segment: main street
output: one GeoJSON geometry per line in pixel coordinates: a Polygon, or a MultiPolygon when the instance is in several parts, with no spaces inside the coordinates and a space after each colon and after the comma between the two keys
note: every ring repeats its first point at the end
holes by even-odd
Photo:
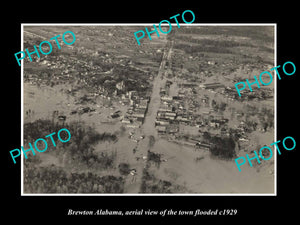
{"type": "Polygon", "coordinates": [[[173,41],[171,42],[169,41],[166,46],[170,46],[171,47],[165,49],[163,55],[161,63],[159,69],[158,74],[155,78],[153,82],[153,86],[152,93],[148,107],[148,110],[146,115],[145,120],[141,128],[142,128],[142,132],[147,136],[153,135],[156,139],[157,135],[157,132],[155,128],[155,123],[156,117],[160,104],[160,89],[165,86],[166,80],[164,75],[166,62],[170,59],[173,46],[173,41]]]}
{"type": "MultiPolygon", "coordinates": [[[[159,68],[158,75],[154,78],[153,83],[152,93],[150,99],[150,100],[144,122],[140,129],[142,134],[144,134],[146,138],[137,143],[137,153],[140,155],[147,156],[147,152],[149,149],[149,137],[153,135],[155,139],[158,139],[157,131],[155,128],[155,122],[157,113],[160,106],[160,89],[165,86],[166,80],[166,76],[164,76],[166,63],[170,59],[171,55],[173,46],[173,41],[168,41],[165,48],[160,66],[159,68]]],[[[146,164],[146,161],[141,160],[136,167],[137,172],[134,187],[133,186],[127,191],[134,193],[138,193],[140,190],[140,186],[142,182],[142,176],[143,170],[146,164]]]]}

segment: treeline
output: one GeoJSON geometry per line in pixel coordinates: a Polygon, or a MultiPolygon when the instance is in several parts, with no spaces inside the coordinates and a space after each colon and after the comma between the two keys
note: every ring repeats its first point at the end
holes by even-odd
{"type": "Polygon", "coordinates": [[[100,176],[96,174],[92,173],[69,173],[65,172],[62,168],[56,168],[51,166],[49,167],[44,167],[36,168],[38,167],[25,168],[24,175],[24,193],[124,193],[124,181],[122,177],[117,177],[109,175],[107,176],[100,176]]]}
{"type": "MultiPolygon", "coordinates": [[[[116,141],[118,137],[114,134],[104,132],[100,134],[96,132],[94,128],[87,126],[82,122],[61,123],[55,122],[51,120],[38,119],[38,120],[24,124],[24,140],[31,142],[37,139],[45,136],[49,134],[57,131],[63,128],[67,128],[70,132],[72,137],[72,141],[74,141],[79,145],[85,139],[90,144],[94,144],[99,141],[116,141]]],[[[57,135],[52,136],[54,140],[57,140],[57,135]]],[[[63,133],[61,133],[62,139],[63,137],[63,133]]],[[[68,144],[67,142],[63,145],[68,144]]]]}
{"type": "Polygon", "coordinates": [[[188,44],[178,43],[174,45],[174,48],[183,50],[186,52],[184,53],[190,54],[202,52],[223,53],[226,54],[232,54],[233,52],[229,49],[225,47],[210,46],[200,45],[192,45],[188,44]]]}
{"type": "MultiPolygon", "coordinates": [[[[44,138],[45,136],[57,131],[63,128],[67,128],[71,132],[71,137],[70,141],[66,143],[62,143],[58,140],[57,135],[53,135],[54,142],[56,143],[56,147],[52,146],[50,138],[46,138],[48,143],[48,150],[44,154],[53,150],[58,157],[68,164],[83,165],[87,166],[89,168],[101,169],[105,169],[114,167],[115,157],[116,159],[116,153],[113,152],[110,154],[102,152],[100,154],[96,153],[94,147],[98,142],[109,141],[114,141],[118,140],[117,135],[105,132],[101,133],[96,132],[94,128],[85,125],[81,122],[73,122],[69,124],[65,123],[64,125],[60,123],[56,123],[53,121],[40,119],[34,122],[24,124],[24,142],[26,143],[30,142],[33,146],[34,141],[39,138],[44,138]]],[[[64,132],[60,133],[60,135],[63,140],[68,139],[63,135],[68,135],[64,132]]]]}

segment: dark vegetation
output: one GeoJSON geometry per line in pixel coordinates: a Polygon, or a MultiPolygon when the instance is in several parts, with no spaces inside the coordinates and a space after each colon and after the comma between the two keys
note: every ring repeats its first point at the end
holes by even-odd
{"type": "Polygon", "coordinates": [[[265,131],[269,130],[274,128],[274,110],[272,109],[268,109],[264,107],[263,107],[258,115],[260,123],[261,123],[264,130],[265,131]]]}
{"type": "MultiPolygon", "coordinates": [[[[99,142],[108,141],[116,141],[118,137],[114,134],[104,132],[100,134],[90,127],[86,127],[82,122],[73,122],[69,124],[63,124],[48,120],[38,120],[32,123],[28,123],[24,124],[24,142],[27,143],[29,142],[33,144],[36,139],[40,138],[44,138],[45,136],[55,132],[57,133],[60,129],[65,128],[69,130],[71,134],[71,138],[69,142],[61,143],[58,139],[57,134],[52,136],[57,146],[52,148],[52,146],[50,138],[46,138],[48,143],[48,150],[44,154],[53,150],[55,151],[58,156],[67,155],[68,158],[73,160],[67,160],[72,164],[81,163],[85,165],[89,168],[91,167],[104,169],[113,167],[114,165],[115,154],[108,155],[108,153],[101,152],[99,155],[94,152],[94,145],[99,142]]],[[[60,133],[62,139],[66,140],[67,138],[65,131],[60,133]]]]}
{"type": "Polygon", "coordinates": [[[172,193],[172,184],[171,182],[159,179],[157,179],[152,175],[145,169],[144,168],[142,181],[141,188],[141,193],[172,193]]]}
{"type": "Polygon", "coordinates": [[[143,171],[142,183],[140,189],[140,193],[180,193],[185,191],[185,188],[179,185],[174,184],[169,181],[158,179],[152,174],[149,171],[149,167],[147,168],[146,166],[143,171]]]}
{"type": "Polygon", "coordinates": [[[247,113],[247,115],[245,119],[245,122],[247,126],[250,130],[250,132],[254,131],[257,129],[257,125],[260,124],[264,131],[266,131],[270,130],[274,128],[274,111],[273,109],[269,109],[265,107],[260,108],[260,109],[254,106],[248,105],[246,105],[247,113]],[[258,117],[258,120],[256,119],[257,122],[251,121],[250,118],[253,117],[258,117]]]}
{"type": "Polygon", "coordinates": [[[224,112],[226,108],[227,104],[223,102],[219,103],[219,104],[214,100],[212,100],[212,106],[215,111],[217,112],[221,111],[219,112],[224,112]]]}
{"type": "Polygon", "coordinates": [[[100,176],[96,174],[90,173],[67,173],[64,169],[51,166],[53,167],[39,167],[41,168],[33,167],[29,168],[25,167],[24,172],[24,193],[123,193],[124,189],[124,181],[122,177],[108,176],[100,176]]]}
{"type": "Polygon", "coordinates": [[[155,138],[152,134],[150,137],[149,135],[149,140],[148,147],[151,148],[154,146],[155,142],[155,138]]]}
{"type": "Polygon", "coordinates": [[[134,68],[127,66],[121,66],[117,64],[114,65],[114,66],[109,69],[113,72],[110,74],[98,73],[94,75],[92,79],[87,79],[86,81],[89,86],[97,88],[100,87],[104,87],[106,91],[110,94],[111,94],[116,90],[116,84],[122,81],[124,81],[125,86],[124,90],[118,90],[119,94],[134,90],[140,93],[144,93],[150,86],[149,80],[150,72],[143,72],[134,68]]]}
{"type": "Polygon", "coordinates": [[[222,137],[212,136],[207,132],[205,132],[203,137],[209,142],[211,143],[210,152],[212,155],[213,156],[223,159],[231,159],[236,156],[235,149],[235,142],[233,138],[234,137],[222,137]]]}
{"type": "Polygon", "coordinates": [[[119,169],[120,174],[126,176],[130,173],[130,165],[127,163],[120,163],[118,167],[119,169]]]}
{"type": "MultiPolygon", "coordinates": [[[[24,142],[33,144],[35,139],[42,138],[48,141],[48,149],[43,153],[39,153],[34,156],[30,155],[29,159],[24,159],[24,182],[25,192],[32,193],[119,193],[123,192],[124,178],[112,176],[100,176],[90,172],[88,174],[84,173],[73,173],[69,174],[68,168],[86,168],[94,171],[98,170],[114,168],[115,164],[116,152],[109,154],[105,152],[95,152],[94,145],[103,141],[116,141],[117,137],[115,134],[107,133],[106,132],[99,134],[93,128],[86,126],[81,122],[74,122],[67,124],[56,123],[49,120],[38,120],[32,123],[28,123],[24,124],[24,142]],[[56,165],[44,167],[38,167],[41,161],[39,154],[50,154],[54,154],[64,164],[64,168],[58,168],[56,165]],[[58,139],[56,134],[52,136],[57,147],[53,147],[50,138],[45,138],[45,136],[55,132],[57,133],[61,128],[67,128],[71,134],[71,138],[69,142],[61,143],[58,139]]],[[[65,141],[64,132],[61,132],[61,138],[65,141]]]]}
{"type": "Polygon", "coordinates": [[[153,162],[158,168],[160,167],[161,159],[161,154],[152,152],[149,150],[148,150],[147,154],[147,158],[148,162],[153,162]]]}
{"type": "Polygon", "coordinates": [[[230,159],[234,157],[235,157],[235,143],[233,139],[231,137],[227,138],[213,137],[211,140],[212,144],[213,143],[210,149],[211,154],[220,158],[225,159],[230,159]]]}
{"type": "Polygon", "coordinates": [[[147,162],[145,168],[143,169],[142,176],[142,181],[140,189],[140,193],[177,193],[186,192],[185,187],[175,184],[172,183],[172,182],[160,179],[158,179],[150,172],[151,162],[154,162],[158,168],[161,162],[161,154],[152,152],[148,150],[147,158],[147,162]]]}

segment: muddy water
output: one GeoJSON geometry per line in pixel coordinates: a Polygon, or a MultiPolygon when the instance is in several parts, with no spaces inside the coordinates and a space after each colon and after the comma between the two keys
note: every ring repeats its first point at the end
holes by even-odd
{"type": "Polygon", "coordinates": [[[274,193],[274,175],[269,173],[273,166],[262,167],[259,172],[254,168],[252,168],[248,165],[243,165],[241,173],[239,172],[234,162],[215,159],[212,159],[207,151],[199,150],[194,151],[192,148],[184,147],[171,143],[161,139],[154,146],[153,150],[164,154],[164,158],[169,159],[167,162],[161,163],[160,168],[156,171],[155,176],[160,179],[169,180],[181,185],[185,185],[188,190],[193,193],[274,193]],[[195,162],[195,157],[205,157],[198,162],[195,162]],[[173,173],[173,177],[169,175],[173,173]],[[174,173],[176,178],[174,180],[174,173]]]}

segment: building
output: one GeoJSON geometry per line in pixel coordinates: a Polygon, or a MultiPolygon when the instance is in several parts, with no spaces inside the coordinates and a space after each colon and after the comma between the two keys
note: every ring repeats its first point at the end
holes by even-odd
{"type": "Polygon", "coordinates": [[[212,89],[224,87],[224,85],[220,83],[216,82],[217,83],[209,83],[201,84],[198,86],[204,89],[212,89]]]}
{"type": "Polygon", "coordinates": [[[155,125],[169,125],[169,121],[160,119],[161,120],[156,120],[155,123],[155,125]]]}
{"type": "Polygon", "coordinates": [[[218,128],[220,127],[220,123],[215,121],[211,121],[209,125],[211,126],[209,127],[218,128]]]}
{"type": "Polygon", "coordinates": [[[137,109],[147,109],[148,105],[148,100],[140,100],[138,104],[136,104],[137,109]]]}
{"type": "Polygon", "coordinates": [[[172,112],[172,107],[167,105],[161,105],[159,109],[158,108],[158,112],[172,112]]]}
{"type": "Polygon", "coordinates": [[[198,148],[206,150],[210,150],[210,145],[208,144],[203,143],[199,142],[195,145],[198,147],[198,148]]]}
{"type": "Polygon", "coordinates": [[[181,99],[185,98],[186,96],[185,91],[180,90],[178,93],[178,98],[181,99]]]}
{"type": "Polygon", "coordinates": [[[163,118],[170,120],[175,120],[175,117],[171,116],[166,116],[163,118]]]}
{"type": "Polygon", "coordinates": [[[195,143],[187,141],[181,141],[180,143],[183,145],[190,147],[194,147],[197,145],[195,143]]]}
{"type": "Polygon", "coordinates": [[[131,124],[127,124],[126,126],[129,128],[139,128],[140,127],[139,124],[135,123],[131,124]]]}
{"type": "Polygon", "coordinates": [[[127,118],[126,117],[122,119],[124,120],[120,121],[125,124],[130,124],[132,122],[127,118]]]}
{"type": "Polygon", "coordinates": [[[187,122],[185,123],[189,122],[189,119],[185,117],[181,116],[177,116],[176,120],[177,120],[181,122],[187,122]]]}
{"type": "Polygon", "coordinates": [[[158,133],[166,133],[166,127],[164,126],[158,126],[156,127],[158,131],[158,133]]]}
{"type": "Polygon", "coordinates": [[[195,87],[198,85],[195,83],[191,82],[189,83],[182,83],[177,86],[184,88],[190,88],[195,87]]]}
{"type": "Polygon", "coordinates": [[[136,91],[129,91],[128,94],[129,99],[131,99],[138,94],[137,93],[136,91]]]}
{"type": "Polygon", "coordinates": [[[134,118],[135,118],[139,121],[143,122],[145,117],[145,110],[140,109],[136,109],[132,114],[131,116],[134,118]]]}
{"type": "Polygon", "coordinates": [[[171,134],[175,134],[179,132],[179,131],[178,127],[173,127],[169,128],[169,129],[168,133],[171,134]]]}
{"type": "Polygon", "coordinates": [[[176,117],[176,113],[172,112],[167,112],[166,111],[165,116],[176,117]]]}
{"type": "Polygon", "coordinates": [[[170,96],[164,95],[166,96],[162,96],[161,99],[163,101],[165,101],[170,102],[174,99],[170,96]]]}

